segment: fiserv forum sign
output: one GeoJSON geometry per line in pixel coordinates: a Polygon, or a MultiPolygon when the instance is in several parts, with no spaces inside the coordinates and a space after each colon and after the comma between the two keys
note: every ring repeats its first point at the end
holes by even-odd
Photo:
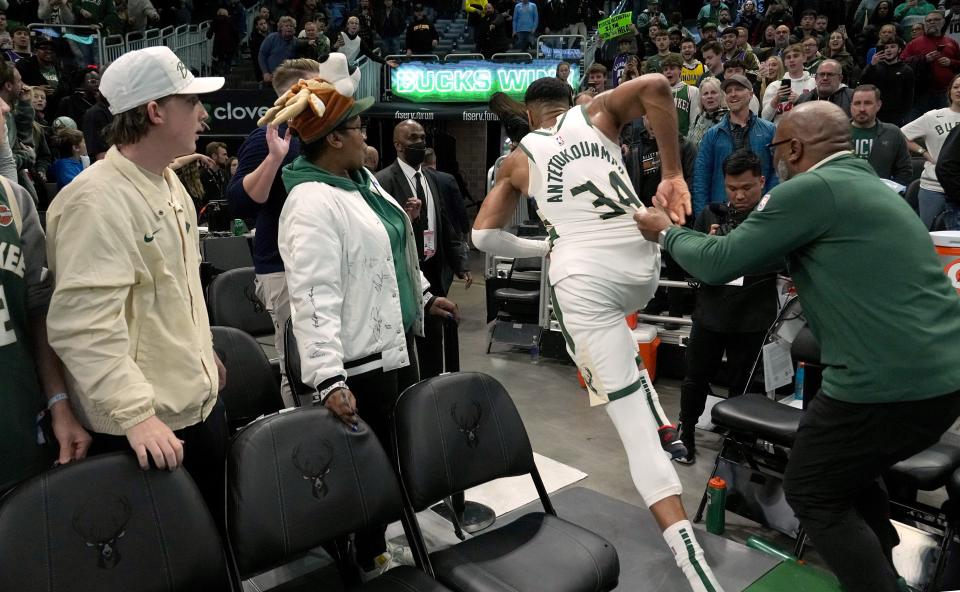
{"type": "MultiPolygon", "coordinates": [[[[391,90],[394,97],[416,102],[487,102],[494,93],[502,92],[521,100],[527,88],[534,81],[540,78],[554,76],[560,60],[554,59],[539,59],[524,63],[495,63],[487,61],[462,61],[455,63],[407,62],[391,70],[391,90]]],[[[568,81],[575,87],[580,82],[579,64],[573,63],[568,81]]]]}

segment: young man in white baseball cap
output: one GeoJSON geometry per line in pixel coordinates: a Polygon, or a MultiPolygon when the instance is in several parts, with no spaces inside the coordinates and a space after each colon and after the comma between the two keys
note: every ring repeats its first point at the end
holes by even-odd
{"type": "Polygon", "coordinates": [[[56,284],[48,318],[49,340],[66,367],[70,394],[81,422],[93,435],[92,454],[133,448],[142,468],[176,469],[181,463],[191,474],[216,517],[221,517],[223,491],[221,478],[228,431],[217,392],[225,383],[225,370],[214,352],[199,274],[199,239],[196,213],[191,198],[168,165],[175,157],[192,153],[207,114],[197,95],[221,89],[224,78],[196,78],[169,48],[153,47],[125,54],[108,66],[99,87],[115,117],[105,133],[111,146],[105,157],[79,175],[54,201],[48,213],[48,255],[56,284]]]}

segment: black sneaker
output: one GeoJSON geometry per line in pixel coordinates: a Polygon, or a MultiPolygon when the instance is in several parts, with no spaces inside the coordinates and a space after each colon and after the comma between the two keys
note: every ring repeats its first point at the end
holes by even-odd
{"type": "Polygon", "coordinates": [[[675,456],[671,459],[681,464],[694,464],[696,455],[695,448],[694,430],[686,430],[684,423],[681,423],[679,430],[679,438],[683,445],[685,452],[685,454],[681,456],[675,456]]]}
{"type": "Polygon", "coordinates": [[[667,425],[658,429],[658,433],[662,448],[666,451],[670,453],[673,460],[686,456],[688,452],[686,447],[679,437],[679,433],[676,427],[671,425],[667,425]]]}

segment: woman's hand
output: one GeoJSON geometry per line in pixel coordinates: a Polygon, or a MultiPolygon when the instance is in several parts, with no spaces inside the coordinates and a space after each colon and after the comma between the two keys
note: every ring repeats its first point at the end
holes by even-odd
{"type": "Polygon", "coordinates": [[[344,423],[352,429],[356,430],[359,420],[357,413],[356,400],[352,392],[347,388],[340,388],[333,391],[324,402],[324,406],[335,414],[344,423]]]}

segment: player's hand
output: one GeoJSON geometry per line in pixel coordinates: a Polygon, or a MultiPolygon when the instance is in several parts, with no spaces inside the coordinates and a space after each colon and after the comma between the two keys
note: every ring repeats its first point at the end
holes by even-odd
{"type": "Polygon", "coordinates": [[[145,470],[149,468],[148,454],[153,460],[158,469],[176,469],[183,461],[184,453],[183,442],[177,438],[173,431],[156,416],[152,416],[127,430],[126,435],[131,447],[136,454],[141,468],[145,470]]]}
{"type": "Polygon", "coordinates": [[[348,426],[355,429],[359,420],[357,413],[356,399],[352,392],[347,388],[341,388],[333,391],[324,402],[324,406],[335,414],[344,423],[348,426]]]}
{"type": "Polygon", "coordinates": [[[282,161],[287,155],[289,150],[291,139],[291,129],[288,127],[284,135],[280,137],[278,126],[271,123],[266,128],[266,135],[265,137],[270,156],[282,161]]]}
{"type": "Polygon", "coordinates": [[[432,303],[428,313],[432,315],[447,318],[452,320],[456,323],[459,323],[460,319],[460,314],[458,306],[453,302],[446,298],[442,297],[438,297],[432,303]]]}
{"type": "Polygon", "coordinates": [[[644,238],[653,242],[657,242],[659,234],[662,230],[672,225],[670,218],[661,208],[646,208],[645,210],[637,211],[634,215],[634,219],[644,238]]]}
{"type": "Polygon", "coordinates": [[[51,409],[52,428],[59,447],[58,464],[65,464],[75,460],[80,460],[85,457],[92,441],[90,434],[85,430],[76,418],[70,406],[70,402],[65,400],[55,403],[51,409]]]}
{"type": "Polygon", "coordinates": [[[719,224],[711,224],[709,230],[708,234],[711,235],[715,235],[718,233],[720,226],[719,224]]]}
{"type": "Polygon", "coordinates": [[[411,196],[404,202],[403,208],[406,212],[411,220],[411,221],[419,218],[421,212],[422,202],[416,197],[411,196]]]}
{"type": "Polygon", "coordinates": [[[664,177],[658,186],[654,199],[654,204],[667,210],[671,219],[674,223],[682,225],[686,222],[686,217],[692,214],[691,197],[687,185],[682,176],[664,177]]]}

